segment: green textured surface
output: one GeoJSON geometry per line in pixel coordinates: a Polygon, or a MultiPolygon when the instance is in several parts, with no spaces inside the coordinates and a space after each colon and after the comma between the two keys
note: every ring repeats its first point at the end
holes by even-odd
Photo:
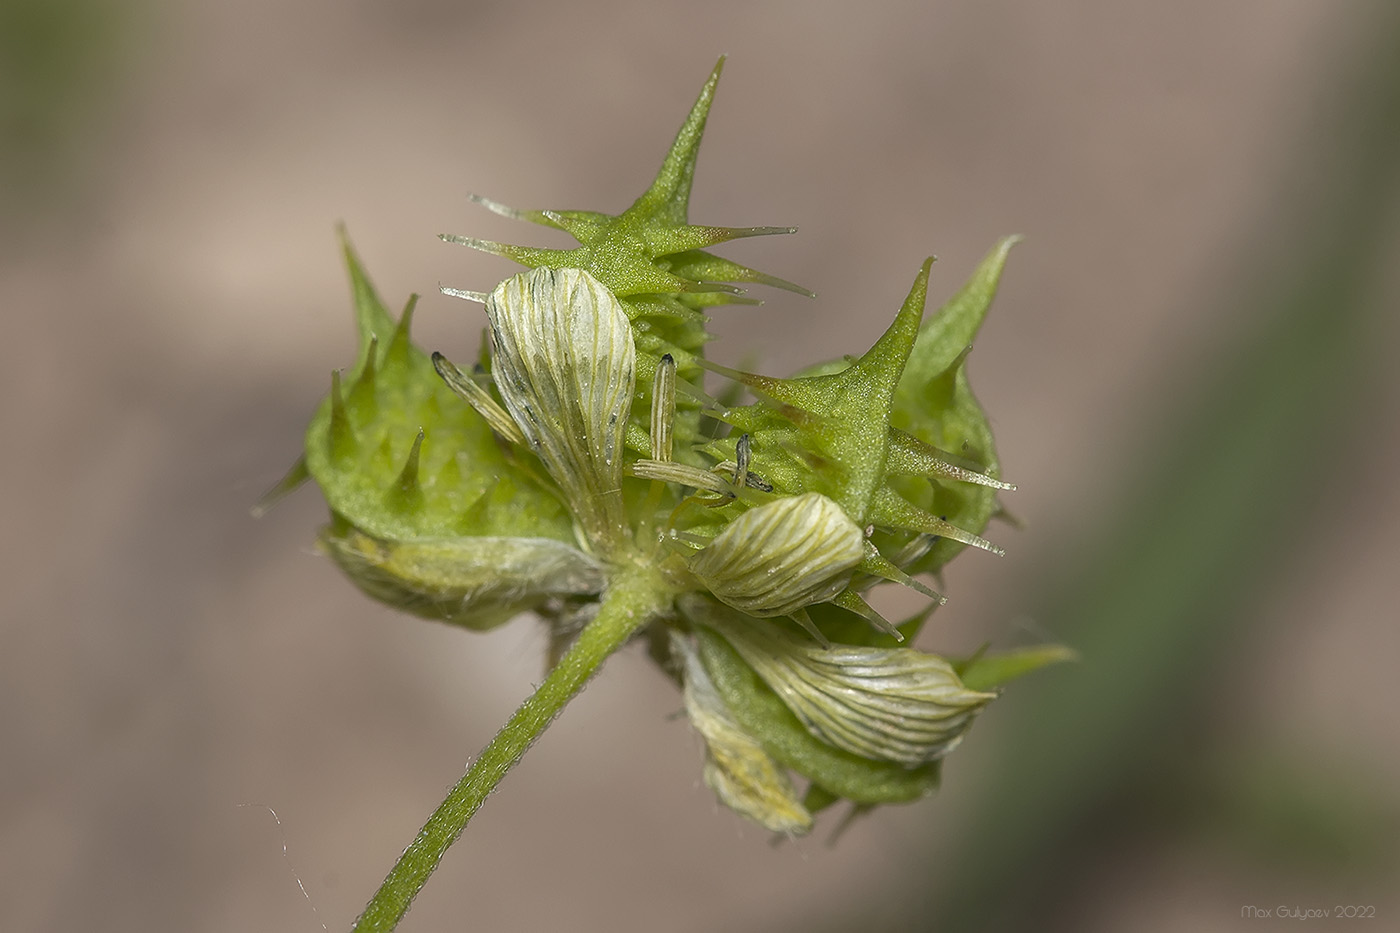
{"type": "Polygon", "coordinates": [[[551,538],[573,542],[572,522],[565,508],[544,481],[518,468],[519,456],[498,443],[483,419],[440,380],[428,356],[410,342],[411,305],[397,323],[390,317],[347,242],[345,254],[352,282],[360,346],[358,362],[340,381],[343,406],[335,405],[334,393],[322,402],[306,434],[306,465],[334,513],[366,534],[385,539],[437,538],[458,535],[490,535],[551,538]],[[405,468],[420,432],[423,436],[415,478],[405,476],[405,468]]]}
{"type": "MultiPolygon", "coordinates": [[[[701,374],[696,362],[708,340],[703,309],[730,304],[755,304],[736,283],[761,284],[811,296],[799,286],[714,255],[705,248],[738,238],[796,232],[790,227],[731,228],[688,224],[688,208],[696,161],[723,64],[723,58],[715,66],[648,189],[624,213],[613,215],[590,211],[517,210],[482,199],[477,200],[498,213],[568,232],[580,245],[571,249],[549,249],[496,243],[470,237],[443,235],[445,240],[512,259],[526,267],[577,268],[589,272],[616,293],[633,324],[636,342],[638,391],[631,423],[644,431],[649,421],[651,382],[662,355],[669,353],[677,361],[679,379],[699,385],[701,374]]],[[[691,447],[700,439],[698,404],[687,395],[679,395],[675,431],[677,460],[694,462],[691,447]]],[[[645,448],[637,444],[633,452],[646,454],[645,448]]]]}
{"type": "MultiPolygon", "coordinates": [[[[1009,251],[1020,239],[1013,236],[1001,239],[976,268],[966,284],[923,324],[896,392],[891,418],[892,426],[960,459],[966,466],[999,479],[1000,466],[988,418],[971,391],[963,355],[971,347],[995,295],[1009,251]]],[[[997,490],[985,486],[896,476],[889,482],[905,499],[969,532],[980,535],[997,509],[997,490]]],[[[966,546],[945,538],[905,569],[911,573],[937,571],[966,546]]],[[[876,538],[883,551],[894,543],[876,538]]]]}
{"type": "MultiPolygon", "coordinates": [[[[735,283],[757,283],[808,294],[797,286],[712,255],[706,248],[739,237],[792,232],[791,228],[724,228],[689,224],[688,203],[701,140],[723,61],[709,77],[647,191],[623,212],[518,210],[478,197],[478,203],[499,214],[569,232],[580,244],[574,249],[537,249],[456,236],[442,238],[541,270],[528,277],[588,282],[609,300],[570,304],[583,337],[559,349],[556,316],[556,289],[445,293],[486,301],[491,343],[473,372],[446,370],[458,385],[451,389],[411,338],[413,300],[397,320],[387,311],[346,243],[360,346],[354,366],[332,376],[332,389],[307,429],[304,458],[271,495],[280,495],[309,476],[320,486],[333,516],[320,543],[367,595],[417,615],[484,630],[534,608],[552,623],[555,646],[567,644],[581,622],[615,593],[617,580],[643,571],[658,626],[671,622],[696,639],[704,666],[734,721],[776,761],[808,779],[816,806],[844,798],[860,806],[916,800],[938,787],[942,760],[917,764],[951,749],[972,721],[970,714],[939,734],[943,706],[894,682],[839,667],[866,663],[838,651],[823,654],[831,683],[860,684],[865,703],[822,705],[834,692],[781,696],[684,606],[712,595],[766,618],[740,617],[742,625],[805,626],[818,640],[885,648],[918,631],[926,612],[893,629],[859,595],[884,578],[935,596],[904,573],[937,569],[966,543],[998,550],[978,536],[996,507],[997,463],[987,419],[969,390],[963,361],[993,297],[1013,237],[1001,241],[959,292],[928,323],[923,322],[932,259],[925,262],[885,332],[866,353],[783,380],[732,371],[703,360],[708,308],[752,302],[735,283]],[[677,382],[671,425],[675,463],[628,463],[652,455],[652,382],[664,355],[674,359],[677,382]],[[704,369],[718,370],[756,395],[754,404],[720,406],[698,391],[704,369]],[[600,417],[561,417],[581,398],[613,399],[600,417]],[[608,328],[587,316],[612,307],[608,328]],[[606,496],[612,511],[600,522],[596,506],[606,496]],[[701,435],[702,420],[726,436],[701,435]],[[589,470],[610,478],[594,489],[589,470]]],[[[976,667],[990,684],[1034,663],[976,667]]],[[[897,657],[948,669],[905,645],[897,657]]]]}

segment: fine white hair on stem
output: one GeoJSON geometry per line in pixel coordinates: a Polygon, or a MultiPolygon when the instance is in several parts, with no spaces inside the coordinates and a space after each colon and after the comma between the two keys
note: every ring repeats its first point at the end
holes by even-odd
{"type": "Polygon", "coordinates": [[[244,803],[236,805],[241,809],[260,809],[265,810],[272,815],[279,833],[282,853],[282,857],[292,874],[298,888],[310,907],[314,915],[324,931],[328,932],[328,928],[325,922],[321,918],[318,910],[295,867],[290,859],[284,826],[276,810],[269,805],[252,803],[244,803]]]}

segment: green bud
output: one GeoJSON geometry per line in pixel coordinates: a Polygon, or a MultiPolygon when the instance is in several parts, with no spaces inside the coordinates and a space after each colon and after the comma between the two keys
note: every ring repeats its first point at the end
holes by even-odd
{"type": "Polygon", "coordinates": [[[593,595],[601,590],[605,581],[602,568],[590,557],[563,542],[539,538],[471,537],[398,541],[376,539],[353,528],[336,529],[332,526],[322,531],[321,545],[343,571],[368,595],[410,613],[479,630],[489,629],[553,597],[593,595]]]}

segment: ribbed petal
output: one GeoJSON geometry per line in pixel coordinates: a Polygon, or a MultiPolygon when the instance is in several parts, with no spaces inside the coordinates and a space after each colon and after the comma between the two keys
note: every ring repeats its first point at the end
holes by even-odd
{"type": "Polygon", "coordinates": [[[493,375],[506,407],[547,469],[560,486],[586,535],[595,545],[617,540],[626,531],[621,492],[624,436],[635,384],[635,346],[630,323],[616,297],[599,281],[583,270],[540,267],[505,280],[490,295],[485,306],[492,327],[493,375]]]}
{"type": "Polygon", "coordinates": [[[779,499],[746,511],[727,526],[709,545],[691,557],[689,567],[720,601],[751,615],[766,617],[788,615],[810,605],[833,598],[845,588],[853,569],[864,556],[864,537],[861,530],[834,501],[815,492],[779,499]]]}
{"type": "Polygon", "coordinates": [[[824,649],[768,625],[756,624],[716,608],[704,614],[703,621],[722,635],[815,736],[836,747],[867,758],[914,766],[941,758],[958,744],[979,711],[996,695],[967,689],[947,660],[911,649],[837,645],[824,649]]]}

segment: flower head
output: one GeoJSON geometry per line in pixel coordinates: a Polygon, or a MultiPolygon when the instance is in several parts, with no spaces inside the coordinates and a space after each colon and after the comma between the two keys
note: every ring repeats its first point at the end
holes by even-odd
{"type": "Polygon", "coordinates": [[[716,66],[647,191],[622,213],[510,209],[481,197],[474,199],[494,212],[567,231],[580,245],[568,250],[512,246],[456,235],[443,239],[510,258],[527,267],[486,293],[445,287],[444,292],[484,303],[490,349],[469,367],[420,351],[410,340],[412,300],[397,321],[387,313],[347,244],[361,346],[355,366],[332,375],[331,390],[307,430],[305,454],[278,492],[314,477],[331,510],[322,546],[366,593],[416,614],[482,629],[532,609],[550,623],[557,650],[620,591],[645,589],[647,613],[627,623],[650,632],[654,655],[682,685],[686,710],[706,746],[705,781],[732,809],[776,832],[805,833],[816,811],[842,798],[862,807],[917,799],[936,788],[943,759],[962,739],[1003,680],[1064,656],[1048,650],[955,662],[910,647],[928,612],[896,627],[871,608],[863,594],[889,580],[943,601],[917,577],[937,570],[966,546],[1001,553],[982,534],[1005,490],[987,419],[968,388],[967,350],[993,297],[1013,236],[998,243],[959,293],[924,322],[931,260],[923,263],[888,329],[865,354],[782,379],[725,369],[705,359],[707,311],[749,302],[741,283],[810,292],[708,252],[724,240],[793,231],[786,227],[720,227],[689,224],[688,203],[695,161],[720,71],[716,66]],[[715,401],[704,388],[707,369],[753,395],[748,404],[715,401]]]}

